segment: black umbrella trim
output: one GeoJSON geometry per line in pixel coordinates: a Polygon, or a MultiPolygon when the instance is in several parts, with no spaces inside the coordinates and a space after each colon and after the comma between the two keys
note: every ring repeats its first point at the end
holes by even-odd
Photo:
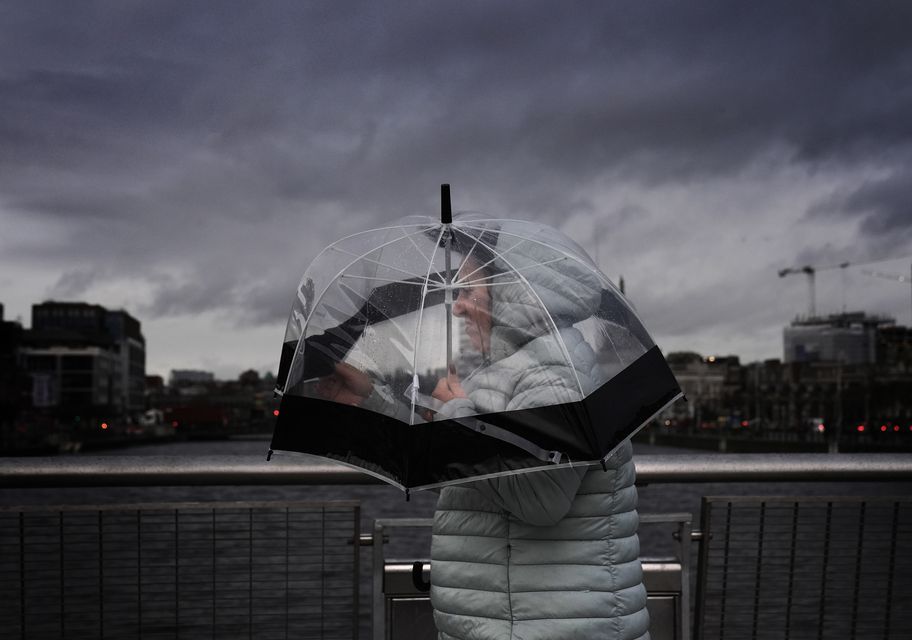
{"type": "MultiPolygon", "coordinates": [[[[450,482],[476,476],[544,466],[542,461],[514,445],[488,436],[452,420],[410,425],[390,417],[360,408],[308,397],[285,395],[282,399],[271,446],[275,450],[313,454],[364,468],[404,487],[414,487],[450,482]]],[[[680,394],[680,388],[658,348],[654,347],[582,401],[501,413],[478,415],[474,419],[506,429],[546,449],[562,452],[563,460],[591,461],[603,458],[649,419],[680,394]]]]}

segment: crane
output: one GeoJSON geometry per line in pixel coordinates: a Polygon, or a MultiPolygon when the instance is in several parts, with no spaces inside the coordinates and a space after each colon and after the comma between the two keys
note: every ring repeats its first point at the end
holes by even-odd
{"type": "Polygon", "coordinates": [[[784,277],[788,275],[804,273],[808,276],[809,292],[809,317],[814,318],[816,313],[815,275],[817,271],[840,268],[844,269],[851,265],[849,262],[843,262],[835,265],[820,266],[808,265],[783,269],[779,270],[778,274],[780,278],[784,277]]]}
{"type": "MultiPolygon", "coordinates": [[[[819,271],[834,269],[840,269],[844,270],[850,266],[858,266],[896,260],[911,257],[904,256],[853,262],[844,261],[840,263],[822,266],[806,265],[799,267],[792,267],[779,270],[778,274],[780,278],[790,275],[803,273],[807,275],[809,287],[809,317],[816,317],[815,273],[819,271]]],[[[909,276],[883,273],[877,271],[861,270],[866,275],[885,278],[904,283],[912,284],[912,270],[909,276]]]]}
{"type": "MultiPolygon", "coordinates": [[[[912,269],[910,269],[910,276],[902,275],[862,269],[861,272],[866,275],[870,276],[883,278],[895,281],[896,282],[912,285],[912,269]]],[[[912,327],[912,319],[910,319],[910,327],[912,327]]],[[[912,286],[910,286],[910,290],[912,290],[912,286]]]]}

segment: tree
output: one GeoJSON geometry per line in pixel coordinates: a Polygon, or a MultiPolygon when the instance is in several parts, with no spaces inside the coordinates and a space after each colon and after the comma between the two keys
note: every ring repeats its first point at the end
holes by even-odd
{"type": "Polygon", "coordinates": [[[260,377],[258,372],[252,369],[250,369],[241,373],[238,379],[241,386],[248,387],[258,387],[260,384],[260,377]]]}

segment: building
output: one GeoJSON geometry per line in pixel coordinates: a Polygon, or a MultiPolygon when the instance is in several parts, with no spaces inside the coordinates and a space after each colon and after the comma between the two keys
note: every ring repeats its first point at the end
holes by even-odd
{"type": "Polygon", "coordinates": [[[176,387],[198,385],[205,385],[215,382],[215,375],[211,372],[200,370],[171,370],[169,377],[169,387],[176,387]]]}
{"type": "Polygon", "coordinates": [[[48,301],[32,306],[32,325],[21,352],[32,381],[31,405],[35,408],[44,409],[56,407],[60,411],[77,415],[111,415],[137,413],[144,409],[145,365],[145,343],[139,322],[124,310],[110,311],[101,306],[78,302],[62,302],[48,301]]]}
{"type": "Polygon", "coordinates": [[[27,392],[27,377],[22,366],[20,351],[23,342],[24,328],[17,322],[9,322],[4,320],[2,303],[0,306],[0,451],[6,448],[6,438],[17,418],[21,407],[23,398],[27,392]]]}
{"type": "Polygon", "coordinates": [[[674,417],[678,420],[687,422],[696,427],[717,426],[720,418],[727,422],[736,404],[733,399],[741,383],[741,368],[738,356],[703,356],[693,352],[674,352],[668,354],[666,360],[687,399],[687,403],[676,403],[673,407],[674,417]]]}
{"type": "Polygon", "coordinates": [[[791,325],[785,328],[783,333],[784,349],[784,359],[785,363],[802,362],[839,362],[845,364],[874,364],[877,360],[877,337],[880,330],[896,323],[892,318],[868,315],[863,312],[852,312],[831,315],[824,317],[813,317],[795,320],[791,325]]]}
{"type": "Polygon", "coordinates": [[[886,326],[879,328],[877,333],[876,346],[876,362],[883,367],[891,370],[912,371],[912,328],[900,326],[886,326]]]}
{"type": "Polygon", "coordinates": [[[145,342],[141,330],[141,323],[124,310],[108,311],[105,316],[105,328],[114,339],[118,349],[122,366],[121,377],[119,384],[119,391],[124,399],[124,405],[131,411],[145,408],[144,392],[145,388],[145,342]]]}

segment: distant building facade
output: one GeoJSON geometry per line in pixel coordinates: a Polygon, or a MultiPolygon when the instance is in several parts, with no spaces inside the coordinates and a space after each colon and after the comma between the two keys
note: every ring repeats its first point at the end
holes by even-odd
{"type": "Polygon", "coordinates": [[[797,321],[784,330],[784,360],[774,359],[742,365],[733,357],[705,356],[690,352],[668,353],[667,360],[688,400],[674,405],[665,417],[689,428],[700,429],[724,427],[747,428],[752,432],[773,431],[802,434],[813,431],[828,438],[849,432],[868,433],[872,430],[912,434],[912,328],[896,326],[891,318],[851,313],[797,321]]]}
{"type": "Polygon", "coordinates": [[[800,362],[840,362],[846,364],[874,364],[877,360],[878,333],[882,328],[894,325],[893,318],[867,315],[863,312],[852,312],[797,320],[783,330],[784,358],[785,363],[800,362]]]}
{"type": "Polygon", "coordinates": [[[213,383],[215,379],[214,373],[208,371],[198,370],[191,370],[171,370],[169,377],[169,386],[174,387],[178,387],[188,385],[196,385],[213,383]]]}
{"type": "Polygon", "coordinates": [[[0,450],[6,449],[5,441],[9,431],[16,420],[28,391],[28,379],[24,369],[20,352],[24,337],[24,328],[17,322],[9,322],[4,320],[2,303],[0,305],[0,450]]]}
{"type": "Polygon", "coordinates": [[[88,415],[134,413],[144,410],[145,368],[145,342],[139,321],[123,310],[110,311],[101,306],[79,302],[61,302],[50,301],[32,306],[32,328],[27,333],[21,352],[32,382],[31,405],[40,409],[58,407],[88,415]]]}
{"type": "Polygon", "coordinates": [[[667,359],[669,366],[687,399],[687,403],[676,403],[673,407],[675,416],[679,419],[684,419],[698,427],[708,422],[715,426],[720,416],[732,414],[733,395],[737,390],[740,383],[740,362],[737,356],[705,356],[692,352],[676,352],[668,354],[667,359]]]}
{"type": "Polygon", "coordinates": [[[879,329],[877,333],[876,344],[876,361],[879,366],[892,370],[912,371],[912,328],[901,326],[886,326],[879,329]]]}

